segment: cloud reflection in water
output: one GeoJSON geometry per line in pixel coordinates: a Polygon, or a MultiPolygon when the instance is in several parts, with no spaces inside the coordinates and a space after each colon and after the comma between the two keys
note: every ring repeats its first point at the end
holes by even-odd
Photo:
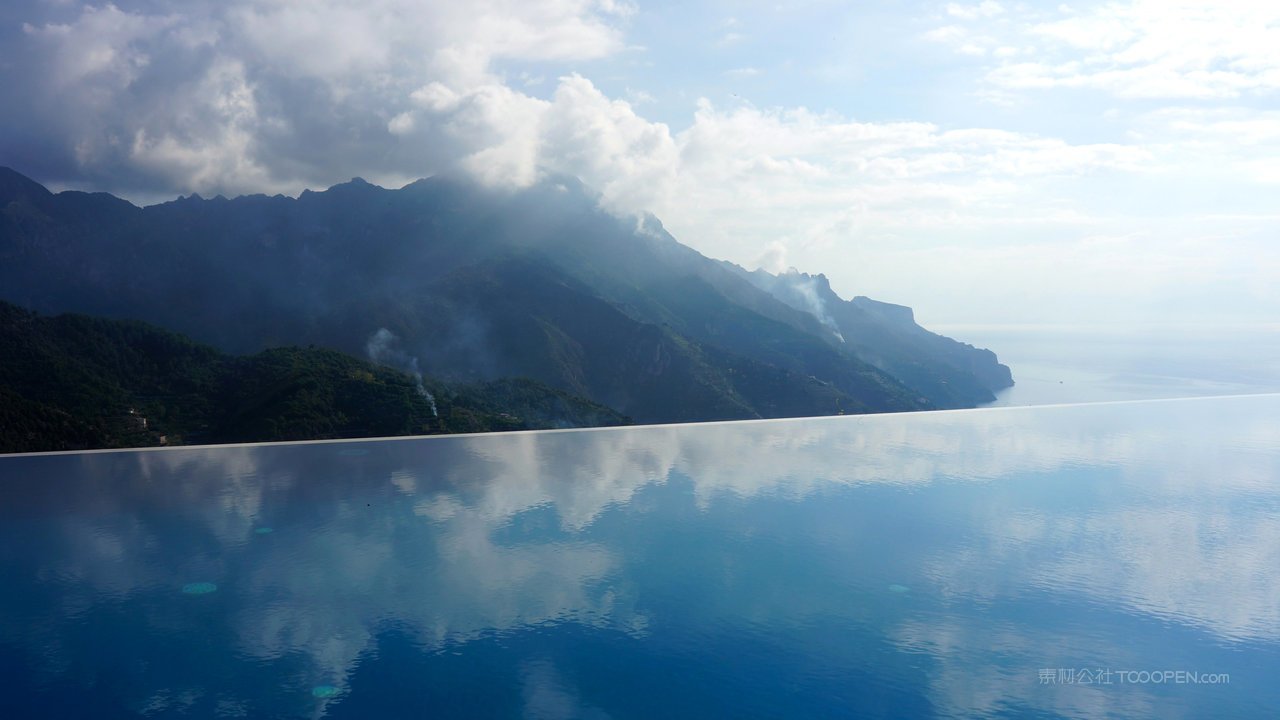
{"type": "MultiPolygon", "coordinates": [[[[996,713],[1003,707],[1036,707],[1070,715],[1158,712],[1164,705],[1148,689],[1037,692],[1033,672],[1041,662],[1140,662],[1164,640],[1127,641],[1068,618],[1038,626],[1000,609],[1026,603],[1063,602],[1077,611],[1166,623],[1212,636],[1221,645],[1280,641],[1280,398],[1267,397],[370,442],[358,457],[331,443],[0,459],[0,522],[32,527],[40,550],[28,559],[10,531],[0,549],[4,568],[32,567],[36,584],[56,588],[55,602],[38,610],[0,600],[0,642],[36,648],[44,672],[55,676],[76,662],[67,637],[77,619],[104,603],[141,603],[154,632],[198,632],[198,619],[150,598],[192,582],[216,583],[219,592],[185,602],[217,601],[239,654],[263,666],[302,658],[298,687],[334,686],[338,703],[389,627],[410,634],[422,653],[459,652],[476,640],[569,625],[662,645],[673,628],[699,627],[713,639],[744,631],[776,640],[820,626],[846,628],[851,642],[879,636],[898,652],[930,659],[920,690],[939,712],[996,713]],[[990,661],[992,651],[1017,660],[1014,671],[990,661]]],[[[519,657],[524,712],[533,717],[607,713],[580,693],[562,658],[519,657]]],[[[856,669],[871,661],[849,647],[809,653],[856,669]]],[[[207,687],[165,687],[138,703],[207,692],[207,687]]]]}

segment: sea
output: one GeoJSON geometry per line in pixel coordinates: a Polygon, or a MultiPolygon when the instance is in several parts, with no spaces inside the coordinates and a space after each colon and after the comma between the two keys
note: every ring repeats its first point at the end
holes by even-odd
{"type": "Polygon", "coordinates": [[[1018,381],[986,409],[627,428],[6,456],[0,464],[0,718],[994,718],[1276,718],[1280,703],[1280,398],[1280,339],[1275,332],[1089,332],[1081,328],[967,327],[946,334],[996,351],[1018,381]]]}
{"type": "Polygon", "coordinates": [[[1280,391],[1280,324],[1222,326],[1157,324],[1141,326],[1059,325],[941,325],[930,329],[961,341],[993,350],[1012,371],[1016,385],[1001,392],[989,406],[1023,406],[1269,393],[1280,391]]]}
{"type": "Polygon", "coordinates": [[[1280,394],[567,431],[0,457],[0,718],[636,718],[1276,718],[1280,700],[1280,394]]]}

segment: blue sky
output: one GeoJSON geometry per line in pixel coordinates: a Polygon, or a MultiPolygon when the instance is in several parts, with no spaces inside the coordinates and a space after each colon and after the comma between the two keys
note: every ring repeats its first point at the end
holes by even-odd
{"type": "Polygon", "coordinates": [[[618,213],[654,212],[685,244],[747,266],[825,272],[838,292],[910,304],[925,323],[1280,323],[1280,211],[1273,201],[1280,186],[1280,6],[1263,2],[1124,1],[1095,3],[935,2],[629,2],[621,0],[436,1],[374,0],[356,5],[330,0],[132,0],[93,5],[66,0],[16,0],[0,8],[0,100],[10,110],[0,132],[0,161],[56,188],[108,190],[145,203],[184,193],[297,192],[362,176],[390,187],[443,170],[462,169],[489,183],[519,186],[548,173],[572,173],[601,192],[604,205],[618,213]]]}

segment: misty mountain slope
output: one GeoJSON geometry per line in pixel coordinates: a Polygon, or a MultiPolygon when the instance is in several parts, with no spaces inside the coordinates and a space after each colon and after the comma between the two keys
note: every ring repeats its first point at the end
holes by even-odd
{"type": "Polygon", "coordinates": [[[824,320],[826,332],[837,333],[854,354],[917,389],[943,407],[962,407],[990,400],[992,391],[1011,386],[1013,382],[1009,369],[998,363],[995,354],[928,331],[916,324],[910,308],[877,301],[861,296],[845,301],[832,291],[826,277],[791,271],[776,275],[760,270],[749,272],[733,266],[756,285],[793,307],[809,310],[824,320]]]}
{"type": "MultiPolygon", "coordinates": [[[[891,348],[861,342],[860,352],[879,361],[881,349],[896,361],[872,363],[837,339],[813,313],[762,288],[746,271],[705,257],[673,239],[655,219],[622,219],[601,211],[594,197],[573,179],[552,179],[518,192],[491,191],[461,179],[434,177],[391,191],[357,180],[298,197],[186,198],[140,209],[108,196],[48,192],[15,172],[0,173],[0,297],[48,312],[74,311],[145,319],[232,352],[245,353],[279,345],[314,344],[362,355],[374,334],[387,328],[398,342],[397,368],[413,362],[440,377],[478,381],[525,374],[649,422],[915,409],[972,404],[990,398],[990,391],[957,392],[935,378],[940,362],[957,385],[984,386],[974,373],[929,355],[936,349],[917,338],[910,353],[894,331],[875,329],[891,348]]],[[[981,356],[972,364],[995,363],[994,356],[981,356]]]]}
{"type": "MultiPolygon", "coordinates": [[[[807,312],[789,306],[717,262],[676,241],[652,215],[641,219],[619,218],[599,210],[589,192],[572,178],[547,181],[514,195],[494,214],[515,223],[503,233],[521,246],[539,251],[552,263],[640,321],[669,325],[695,339],[715,343],[717,327],[685,314],[691,306],[682,300],[678,310],[667,299],[673,283],[690,283],[690,290],[720,307],[700,309],[699,314],[724,313],[726,308],[753,313],[808,335],[820,334],[821,324],[807,312]]],[[[762,326],[756,329],[767,334],[773,331],[762,326]]]]}
{"type": "Polygon", "coordinates": [[[637,321],[538,255],[518,254],[457,271],[429,288],[422,303],[432,314],[419,327],[424,362],[431,367],[469,366],[477,372],[474,377],[522,375],[538,378],[614,407],[643,422],[737,419],[813,414],[816,410],[828,413],[918,409],[925,406],[906,388],[876,371],[841,384],[820,381],[779,365],[760,362],[718,346],[700,344],[668,327],[637,321]]]}
{"type": "Polygon", "coordinates": [[[457,368],[454,373],[470,380],[526,375],[618,408],[640,421],[711,419],[756,417],[755,413],[733,393],[733,389],[683,339],[656,326],[638,323],[537,258],[514,256],[460,269],[427,289],[419,301],[428,315],[416,326],[401,326],[406,334],[413,333],[427,367],[457,368]]]}
{"type": "MultiPolygon", "coordinates": [[[[867,362],[912,387],[935,404],[946,407],[969,406],[994,399],[992,392],[1012,384],[1008,369],[998,364],[993,353],[981,352],[929,332],[910,321],[903,328],[872,313],[858,313],[856,343],[845,344],[813,312],[809,304],[789,302],[763,287],[741,268],[709,259],[675,240],[655,218],[647,217],[639,224],[600,212],[586,190],[575,180],[561,178],[513,195],[487,195],[499,198],[490,212],[492,236],[508,238],[507,242],[539,251],[550,261],[637,320],[669,326],[691,339],[795,372],[830,379],[850,393],[865,392],[865,383],[849,381],[867,374],[859,362],[867,362]]],[[[821,278],[830,304],[846,305],[821,278]]]]}
{"type": "MultiPolygon", "coordinates": [[[[741,357],[803,376],[822,378],[846,394],[863,399],[869,407],[894,402],[894,396],[901,395],[900,383],[864,363],[841,352],[819,336],[751,311],[730,301],[701,277],[678,276],[648,287],[648,293],[681,321],[676,327],[688,336],[741,357]]],[[[919,406],[923,406],[927,399],[919,398],[919,406]]]]}

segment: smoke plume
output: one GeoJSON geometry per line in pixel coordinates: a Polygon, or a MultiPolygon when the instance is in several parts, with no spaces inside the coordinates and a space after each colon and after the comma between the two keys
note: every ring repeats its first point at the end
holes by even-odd
{"type": "Polygon", "coordinates": [[[410,355],[401,349],[399,340],[396,335],[386,328],[379,328],[369,339],[366,344],[366,351],[370,360],[378,364],[388,366],[411,375],[415,380],[417,391],[429,402],[433,416],[439,417],[435,397],[425,388],[417,357],[410,355]]]}
{"type": "Polygon", "coordinates": [[[792,286],[796,292],[797,296],[803,303],[808,311],[824,325],[842,343],[846,342],[836,323],[827,310],[825,303],[818,290],[816,277],[798,273],[795,269],[791,268],[788,273],[792,280],[792,286]]]}

